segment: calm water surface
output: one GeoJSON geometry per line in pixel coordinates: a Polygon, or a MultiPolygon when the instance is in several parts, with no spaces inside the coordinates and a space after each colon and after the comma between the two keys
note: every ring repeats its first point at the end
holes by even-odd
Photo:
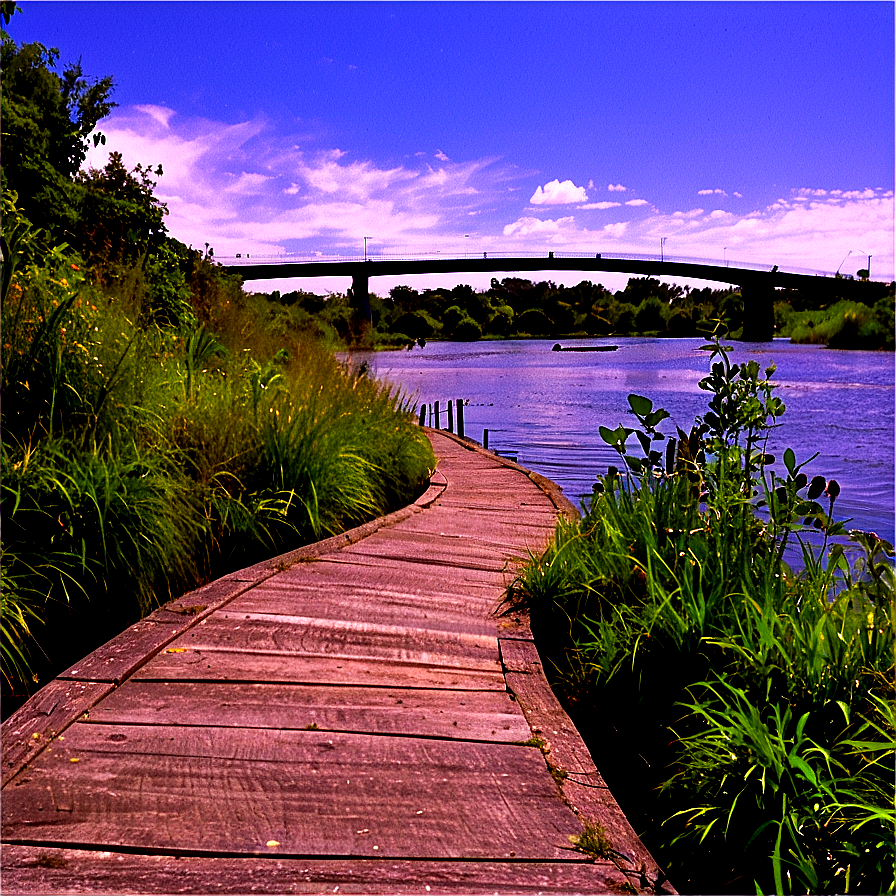
{"type": "MultiPolygon", "coordinates": [[[[551,352],[555,340],[431,344],[413,350],[364,354],[375,376],[401,386],[419,403],[441,402],[443,429],[447,424],[445,409],[447,399],[465,398],[465,434],[480,441],[488,428],[490,447],[504,454],[516,454],[520,463],[553,479],[576,505],[589,495],[596,475],[618,460],[615,452],[601,441],[598,425],[633,424],[626,397],[637,392],[670,412],[675,423],[688,431],[696,415],[705,412],[708,395],[697,386],[709,368],[709,352],[699,350],[703,339],[564,339],[563,345],[618,344],[618,351],[610,353],[551,352]]],[[[732,361],[758,360],[762,369],[775,362],[777,393],[788,406],[781,427],[772,434],[773,452],[778,456],[790,445],[800,462],[819,452],[805,471],[838,479],[843,489],[834,511],[839,519],[851,518],[850,527],[870,529],[893,542],[894,538],[894,355],[887,353],[831,350],[776,340],[771,343],[732,343],[732,361]]]]}

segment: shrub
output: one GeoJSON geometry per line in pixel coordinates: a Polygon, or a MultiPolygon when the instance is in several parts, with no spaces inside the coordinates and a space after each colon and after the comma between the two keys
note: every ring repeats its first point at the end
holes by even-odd
{"type": "Polygon", "coordinates": [[[457,341],[467,342],[480,340],[482,333],[482,328],[476,321],[467,316],[462,319],[457,325],[454,330],[453,338],[457,341]]]}
{"type": "Polygon", "coordinates": [[[514,327],[518,333],[538,336],[551,335],[554,331],[554,323],[544,312],[536,308],[529,308],[521,313],[515,318],[514,327]]]}

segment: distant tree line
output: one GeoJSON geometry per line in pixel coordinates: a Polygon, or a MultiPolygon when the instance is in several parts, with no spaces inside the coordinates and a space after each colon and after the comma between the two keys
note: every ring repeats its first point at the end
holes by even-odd
{"type": "MultiPolygon", "coordinates": [[[[735,339],[741,332],[750,310],[737,287],[695,289],[664,283],[652,277],[631,277],[625,288],[614,293],[601,284],[585,280],[571,287],[513,277],[493,278],[489,288],[480,292],[465,284],[448,289],[417,289],[402,285],[392,288],[386,298],[370,293],[372,325],[364,340],[373,347],[397,347],[434,339],[472,342],[480,339],[624,336],[695,337],[712,329],[711,321],[722,320],[735,339]]],[[[837,299],[821,305],[817,298],[798,290],[782,290],[775,308],[778,335],[794,337],[794,341],[825,343],[834,347],[893,348],[893,287],[885,297],[870,305],[837,299]]],[[[260,295],[292,326],[311,330],[327,341],[351,341],[355,334],[356,314],[346,295],[320,296],[307,291],[260,295]]]]}

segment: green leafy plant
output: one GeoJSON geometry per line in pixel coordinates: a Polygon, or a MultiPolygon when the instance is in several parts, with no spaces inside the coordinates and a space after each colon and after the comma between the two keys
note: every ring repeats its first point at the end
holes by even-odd
{"type": "Polygon", "coordinates": [[[508,590],[507,606],[528,608],[547,672],[587,737],[592,730],[595,759],[629,817],[680,888],[717,892],[893,892],[893,547],[873,534],[846,530],[834,517],[839,484],[808,473],[788,448],[778,469],[767,449],[769,433],[785,412],[769,377],[753,362],[733,364],[718,332],[710,345],[710,372],[700,384],[709,394],[708,409],[689,432],[663,433],[669,416],[642,395],[628,397],[636,426],[601,427],[602,438],[618,452],[623,472],[613,467],[595,483],[594,497],[580,524],[561,523],[551,547],[524,568],[508,590]],[[627,729],[637,723],[639,744],[606,736],[606,705],[624,708],[627,729]],[[796,544],[801,565],[789,566],[788,544],[796,544]]]}

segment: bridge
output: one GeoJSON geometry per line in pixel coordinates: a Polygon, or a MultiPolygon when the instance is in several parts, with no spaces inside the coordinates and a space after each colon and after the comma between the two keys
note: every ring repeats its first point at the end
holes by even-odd
{"type": "Polygon", "coordinates": [[[461,273],[553,271],[609,272],[713,281],[737,286],[752,312],[745,323],[743,339],[747,341],[766,341],[772,338],[774,327],[773,309],[776,290],[784,288],[813,292],[824,302],[837,297],[872,302],[883,295],[887,285],[877,281],[865,281],[842,277],[832,273],[802,269],[781,270],[778,266],[691,258],[625,254],[581,254],[552,251],[540,254],[508,255],[484,252],[481,257],[467,253],[452,255],[437,253],[415,256],[370,255],[365,258],[354,256],[320,256],[301,259],[285,256],[259,258],[237,257],[223,259],[226,269],[242,277],[244,281],[303,277],[348,276],[352,278],[352,296],[359,313],[369,318],[369,278],[377,276],[406,276],[430,273],[461,273]]]}

